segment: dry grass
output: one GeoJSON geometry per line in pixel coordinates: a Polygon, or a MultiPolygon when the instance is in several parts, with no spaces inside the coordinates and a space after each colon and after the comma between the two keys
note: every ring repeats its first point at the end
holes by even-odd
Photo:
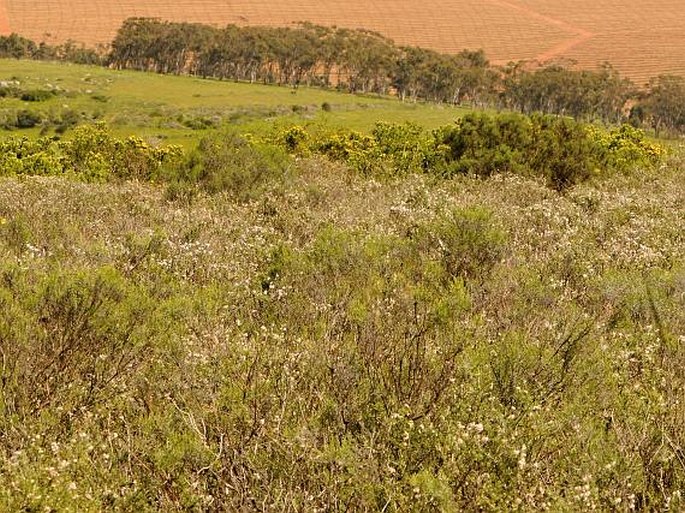
{"type": "Polygon", "coordinates": [[[188,0],[170,3],[157,0],[111,2],[79,0],[46,0],[38,4],[24,0],[0,0],[0,33],[12,30],[35,39],[53,41],[75,40],[90,44],[108,43],[122,20],[131,16],[158,17],[171,20],[224,24],[228,23],[282,25],[305,20],[322,24],[367,28],[379,31],[401,44],[414,44],[452,53],[465,48],[484,48],[495,62],[526,59],[575,59],[582,66],[592,66],[607,60],[639,83],[661,73],[683,73],[685,69],[681,56],[685,46],[680,23],[685,17],[685,3],[678,0],[628,0],[619,8],[612,0],[562,0],[551,2],[544,0],[461,0],[457,2],[402,0],[349,1],[344,3],[308,0],[247,1],[243,0],[188,0]],[[9,23],[3,23],[3,11],[7,11],[9,23]]]}

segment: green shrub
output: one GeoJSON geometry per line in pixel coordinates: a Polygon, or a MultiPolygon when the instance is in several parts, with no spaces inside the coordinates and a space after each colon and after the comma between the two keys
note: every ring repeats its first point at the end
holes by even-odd
{"type": "Polygon", "coordinates": [[[185,116],[180,116],[180,120],[183,125],[184,126],[193,130],[204,130],[216,127],[216,121],[208,117],[202,116],[193,116],[189,117],[185,116]]]}
{"type": "Polygon", "coordinates": [[[482,177],[501,172],[526,173],[526,153],[531,143],[533,127],[530,118],[516,114],[505,114],[496,116],[480,113],[482,114],[470,114],[458,120],[455,127],[444,127],[436,132],[438,142],[448,147],[447,160],[445,168],[448,175],[455,173],[472,173],[482,177]]]}
{"type": "Polygon", "coordinates": [[[350,163],[362,159],[373,148],[374,144],[373,138],[360,132],[354,131],[341,131],[330,134],[326,134],[312,143],[312,146],[315,151],[335,161],[350,163]]]}
{"type": "Polygon", "coordinates": [[[147,181],[151,180],[161,173],[164,166],[173,166],[181,157],[181,149],[173,146],[162,148],[156,148],[146,143],[138,137],[132,136],[124,140],[114,138],[103,123],[93,125],[86,125],[76,128],[71,138],[59,143],[60,149],[65,154],[67,170],[78,177],[90,181],[102,181],[111,178],[147,181]]]}
{"type": "Polygon", "coordinates": [[[474,280],[482,284],[493,268],[502,257],[506,244],[506,235],[493,221],[491,212],[485,209],[475,207],[467,209],[451,209],[431,223],[417,227],[413,237],[424,250],[437,256],[437,260],[444,270],[444,279],[450,282],[456,279],[474,280]]]}
{"type": "Polygon", "coordinates": [[[57,140],[50,138],[40,138],[34,141],[24,138],[8,138],[0,142],[0,173],[7,175],[69,175],[84,181],[103,181],[114,178],[120,179],[153,180],[165,166],[173,167],[180,160],[181,152],[179,147],[172,146],[160,148],[153,147],[136,137],[121,140],[113,137],[104,124],[86,125],[77,128],[69,140],[57,140]]]}
{"type": "Polygon", "coordinates": [[[438,140],[449,148],[446,166],[447,173],[471,173],[481,176],[489,176],[496,173],[505,172],[544,177],[558,191],[588,178],[591,170],[592,147],[583,125],[567,118],[537,115],[530,117],[518,114],[507,114],[495,115],[480,113],[468,115],[458,121],[455,127],[443,129],[437,132],[438,140]]]}
{"type": "Polygon", "coordinates": [[[28,110],[24,109],[17,113],[16,123],[16,127],[20,129],[32,128],[39,125],[43,122],[43,116],[38,112],[28,110]]]}
{"type": "Polygon", "coordinates": [[[56,116],[51,120],[52,124],[55,125],[55,132],[58,134],[64,134],[68,129],[72,128],[77,125],[81,121],[81,117],[76,111],[69,109],[64,109],[56,116]]]}
{"type": "Polygon", "coordinates": [[[433,138],[426,134],[420,126],[411,123],[397,124],[378,122],[371,133],[376,144],[368,157],[378,162],[379,166],[386,167],[386,174],[393,176],[399,176],[411,173],[421,173],[429,171],[440,161],[442,155],[433,138]]]}
{"type": "Polygon", "coordinates": [[[593,126],[588,126],[587,130],[590,138],[594,143],[597,163],[606,168],[622,171],[641,166],[652,166],[660,161],[666,153],[664,148],[656,143],[650,142],[643,131],[627,124],[610,130],[603,130],[593,126]]]}
{"type": "Polygon", "coordinates": [[[7,84],[5,85],[0,85],[0,98],[11,97],[19,97],[21,94],[21,89],[17,86],[13,84],[7,84]]]}
{"type": "Polygon", "coordinates": [[[440,161],[441,156],[440,149],[434,144],[434,140],[417,125],[410,123],[398,124],[378,122],[370,135],[348,130],[343,130],[312,137],[304,128],[297,126],[291,127],[277,137],[277,143],[285,147],[289,152],[307,155],[312,152],[321,154],[333,160],[344,162],[357,171],[364,175],[379,177],[396,177],[411,173],[420,173],[428,171],[433,165],[440,161]]]}
{"type": "MultiPolygon", "coordinates": [[[[267,144],[251,143],[232,130],[204,137],[194,151],[190,153],[178,172],[164,177],[168,182],[197,184],[204,190],[210,193],[226,192],[241,201],[257,198],[262,192],[263,187],[274,180],[278,181],[284,177],[289,167],[289,160],[287,155],[277,147],[267,144]]],[[[184,187],[173,186],[179,191],[184,187]]]]}
{"type": "Polygon", "coordinates": [[[377,123],[369,136],[352,131],[338,131],[313,137],[303,127],[294,126],[279,134],[274,141],[289,152],[306,156],[313,152],[344,163],[364,175],[379,177],[396,177],[411,173],[427,173],[448,178],[458,174],[470,174],[487,177],[500,173],[512,173],[543,178],[550,186],[560,191],[588,179],[596,172],[600,173],[604,170],[625,169],[630,165],[652,165],[660,160],[664,153],[658,145],[647,142],[642,131],[627,126],[610,131],[580,123],[569,118],[537,114],[532,116],[513,113],[496,114],[471,113],[458,120],[454,126],[444,126],[427,135],[420,127],[409,123],[403,124],[377,123]]]}
{"type": "Polygon", "coordinates": [[[142,354],[149,345],[155,331],[163,329],[163,325],[152,322],[156,306],[152,301],[111,268],[81,273],[56,273],[39,277],[33,282],[15,268],[3,268],[0,275],[0,351],[5,357],[2,392],[0,396],[0,410],[4,415],[24,418],[36,415],[57,400],[65,407],[63,421],[83,408],[94,404],[100,397],[116,388],[117,381],[143,363],[142,354]]]}
{"type": "Polygon", "coordinates": [[[32,140],[26,137],[10,137],[0,142],[0,174],[7,176],[20,175],[51,175],[56,176],[63,175],[65,171],[65,163],[56,142],[48,138],[43,138],[32,140]]]}
{"type": "Polygon", "coordinates": [[[55,96],[56,92],[51,90],[31,90],[22,92],[20,99],[27,102],[40,102],[45,101],[55,96]]]}
{"type": "Polygon", "coordinates": [[[23,254],[26,249],[28,244],[32,241],[32,235],[29,223],[25,216],[18,215],[9,220],[3,219],[0,225],[0,238],[15,254],[19,255],[23,254]]]}
{"type": "Polygon", "coordinates": [[[537,115],[532,118],[534,127],[531,145],[528,151],[528,164],[534,174],[544,177],[551,186],[558,190],[563,190],[577,183],[583,182],[590,177],[593,169],[593,158],[594,150],[592,142],[585,131],[585,126],[569,118],[537,115]]]}
{"type": "Polygon", "coordinates": [[[289,153],[293,154],[306,155],[309,151],[309,135],[303,127],[295,125],[278,134],[279,142],[289,153]]]}

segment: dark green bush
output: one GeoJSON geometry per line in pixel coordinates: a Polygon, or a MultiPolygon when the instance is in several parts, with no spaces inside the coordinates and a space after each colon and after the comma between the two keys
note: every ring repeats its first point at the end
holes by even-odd
{"type": "Polygon", "coordinates": [[[528,164],[535,174],[543,176],[555,189],[562,190],[570,186],[583,181],[590,177],[593,167],[593,143],[584,125],[568,118],[539,115],[532,118],[534,128],[532,144],[528,151],[528,164]]]}
{"type": "Polygon", "coordinates": [[[533,128],[530,118],[515,114],[504,114],[496,116],[485,114],[471,114],[459,119],[455,127],[444,127],[435,133],[437,140],[448,147],[445,170],[448,175],[455,173],[473,173],[479,176],[488,176],[501,172],[526,173],[526,151],[530,148],[533,128]]]}
{"type": "MultiPolygon", "coordinates": [[[[489,176],[496,173],[507,172],[543,177],[551,187],[561,190],[588,179],[596,168],[611,169],[621,166],[624,159],[617,154],[625,152],[624,145],[605,143],[599,135],[607,132],[575,121],[571,118],[543,115],[526,116],[518,114],[504,114],[494,115],[483,113],[474,113],[461,118],[454,127],[443,128],[436,132],[437,141],[448,147],[443,174],[472,173],[481,176],[489,176]]],[[[655,156],[661,154],[654,149],[655,156]]]]}
{"type": "Polygon", "coordinates": [[[51,90],[30,90],[22,93],[20,97],[21,101],[32,102],[40,102],[45,101],[53,97],[56,93],[51,90]]]}
{"type": "MultiPolygon", "coordinates": [[[[283,178],[289,166],[289,158],[280,148],[270,145],[251,143],[232,130],[203,138],[196,149],[190,154],[178,172],[166,177],[172,183],[185,183],[196,184],[209,193],[227,192],[240,201],[246,201],[257,197],[262,191],[264,185],[270,181],[283,178]]],[[[183,190],[175,184],[175,189],[183,190]]]]}
{"type": "Polygon", "coordinates": [[[216,122],[212,119],[207,117],[201,116],[195,116],[191,117],[181,116],[181,122],[184,126],[193,130],[205,130],[216,126],[216,122]]]}
{"type": "Polygon", "coordinates": [[[28,128],[32,128],[36,126],[41,124],[43,120],[43,116],[37,112],[24,109],[17,113],[16,123],[16,127],[22,129],[28,128]]]}

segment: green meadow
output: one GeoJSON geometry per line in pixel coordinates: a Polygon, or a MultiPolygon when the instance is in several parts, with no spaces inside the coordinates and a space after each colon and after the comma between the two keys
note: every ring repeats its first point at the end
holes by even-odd
{"type": "MultiPolygon", "coordinates": [[[[57,94],[40,102],[27,102],[17,98],[0,98],[0,117],[26,108],[55,118],[71,111],[81,122],[103,120],[120,136],[135,134],[150,140],[192,146],[197,140],[200,132],[232,124],[244,132],[259,132],[277,124],[298,124],[369,131],[377,121],[398,122],[413,122],[429,128],[451,123],[466,110],[454,107],[417,103],[405,103],[391,97],[357,95],[306,87],[293,88],[137,72],[113,70],[97,67],[34,61],[0,60],[0,81],[17,82],[22,90],[52,90],[57,94]]],[[[34,136],[40,133],[40,127],[21,131],[34,136]]]]}

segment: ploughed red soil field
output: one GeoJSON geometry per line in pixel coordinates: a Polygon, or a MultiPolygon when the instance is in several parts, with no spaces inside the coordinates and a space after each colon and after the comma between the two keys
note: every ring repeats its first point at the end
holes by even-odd
{"type": "Polygon", "coordinates": [[[685,0],[349,0],[342,2],[325,0],[148,0],[0,0],[0,33],[16,32],[37,41],[62,42],[70,39],[90,46],[110,42],[123,19],[133,16],[206,23],[221,26],[231,23],[246,25],[288,25],[299,21],[375,30],[402,44],[422,46],[446,52],[483,48],[494,63],[505,63],[512,60],[575,60],[579,67],[594,67],[606,60],[639,84],[662,73],[685,74],[685,0]]]}

